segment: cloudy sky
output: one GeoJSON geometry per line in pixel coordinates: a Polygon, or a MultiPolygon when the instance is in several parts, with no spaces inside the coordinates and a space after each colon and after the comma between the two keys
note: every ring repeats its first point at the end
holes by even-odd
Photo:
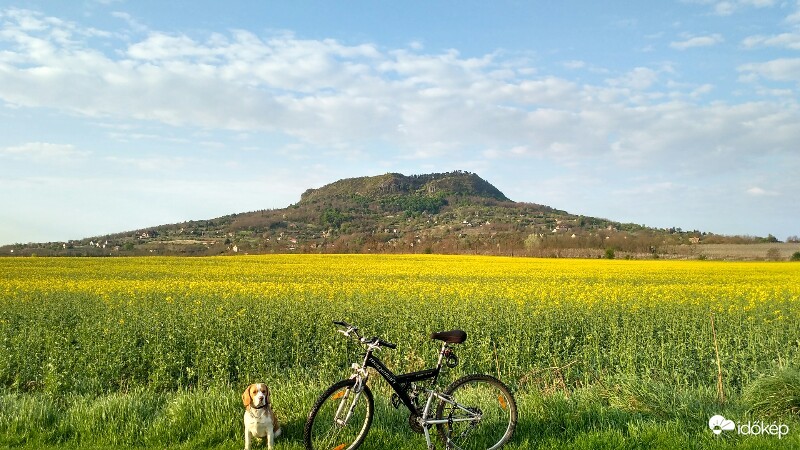
{"type": "Polygon", "coordinates": [[[343,178],[397,172],[408,174],[464,170],[478,173],[515,201],[537,202],[575,213],[652,226],[784,238],[800,234],[800,7],[798,0],[676,0],[599,2],[501,1],[292,1],[5,1],[0,1],[0,244],[65,240],[234,213],[289,206],[306,190],[343,178]]]}

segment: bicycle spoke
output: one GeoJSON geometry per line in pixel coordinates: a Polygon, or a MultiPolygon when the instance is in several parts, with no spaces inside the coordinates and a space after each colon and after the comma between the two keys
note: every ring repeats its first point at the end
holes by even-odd
{"type": "Polygon", "coordinates": [[[373,410],[372,397],[367,387],[357,394],[351,389],[354,382],[350,380],[345,380],[334,385],[318,400],[306,424],[304,437],[307,450],[341,450],[357,448],[363,440],[370,426],[373,410]]]}
{"type": "Polygon", "coordinates": [[[488,376],[472,376],[458,381],[448,388],[451,401],[442,403],[437,411],[437,418],[448,421],[438,428],[447,447],[458,449],[497,449],[510,439],[517,420],[516,406],[513,398],[502,383],[488,376]]]}

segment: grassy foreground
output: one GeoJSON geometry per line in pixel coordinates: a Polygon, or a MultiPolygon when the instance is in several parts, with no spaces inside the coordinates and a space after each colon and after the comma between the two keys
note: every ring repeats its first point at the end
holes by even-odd
{"type": "MultiPolygon", "coordinates": [[[[457,351],[462,364],[446,376],[447,381],[470,372],[491,373],[510,385],[519,403],[520,421],[511,448],[800,448],[800,337],[800,265],[788,263],[719,263],[711,262],[546,260],[478,257],[285,255],[235,258],[0,259],[0,448],[242,448],[240,392],[248,382],[266,380],[272,386],[276,408],[286,427],[278,448],[301,448],[303,420],[317,395],[329,384],[345,376],[355,350],[334,332],[330,320],[345,319],[400,345],[380,355],[396,372],[418,370],[430,364],[436,352],[426,335],[437,329],[464,328],[470,337],[457,351]],[[741,424],[755,421],[787,425],[787,436],[743,436],[732,430],[715,437],[707,423],[715,413],[741,424]],[[722,393],[718,392],[717,348],[722,376],[722,393]]],[[[406,413],[391,408],[383,381],[374,383],[378,411],[364,448],[424,448],[424,439],[408,430],[406,413]]]]}
{"type": "MultiPolygon", "coordinates": [[[[162,448],[191,449],[196,448],[239,449],[243,441],[239,393],[231,389],[213,388],[201,390],[163,393],[144,391],[111,394],[99,397],[72,396],[55,400],[45,395],[7,394],[0,397],[0,445],[15,448],[162,448]]],[[[638,385],[634,391],[610,391],[596,387],[545,395],[535,392],[517,392],[521,420],[509,449],[607,448],[612,449],[669,449],[800,448],[800,421],[790,416],[774,419],[789,426],[791,432],[783,438],[729,435],[715,436],[708,429],[707,418],[717,413],[743,419],[747,416],[744,405],[736,401],[724,408],[715,407],[714,392],[684,392],[676,399],[662,387],[638,385]]],[[[323,386],[298,385],[290,382],[274,382],[275,407],[284,425],[284,433],[277,442],[281,449],[302,449],[302,430],[307,408],[321,391],[323,386]]],[[[404,410],[394,410],[383,395],[376,398],[376,420],[362,449],[425,449],[424,437],[409,431],[404,410]]]]}

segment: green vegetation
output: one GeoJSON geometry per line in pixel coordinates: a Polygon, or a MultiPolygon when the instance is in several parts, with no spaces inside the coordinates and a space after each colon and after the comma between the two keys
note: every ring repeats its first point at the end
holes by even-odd
{"type": "MultiPolygon", "coordinates": [[[[103,397],[73,396],[53,403],[46,395],[0,394],[0,446],[29,449],[171,448],[180,449],[241,449],[243,443],[240,392],[232,388],[214,388],[161,393],[145,390],[111,394],[103,397]]],[[[594,449],[598,448],[649,449],[655,448],[710,449],[784,449],[800,447],[800,420],[784,415],[780,420],[790,427],[790,434],[784,438],[725,435],[716,437],[708,429],[708,417],[720,413],[727,417],[747,417],[746,404],[738,401],[721,408],[714,404],[713,393],[700,391],[675,395],[662,386],[644,385],[630,385],[616,390],[594,387],[540,394],[532,393],[516,394],[521,415],[514,439],[505,449],[594,449]]],[[[301,384],[279,379],[270,382],[274,395],[274,407],[283,423],[284,432],[276,442],[276,449],[302,450],[302,429],[307,413],[305,406],[311,404],[326,386],[301,384]]],[[[407,425],[407,414],[393,408],[384,392],[376,395],[376,420],[362,448],[366,450],[394,449],[417,450],[425,448],[423,437],[410,431],[407,425]]],[[[259,444],[254,449],[266,448],[259,444]]]]}
{"type": "Polygon", "coordinates": [[[432,195],[412,194],[414,195],[392,195],[381,198],[379,202],[381,209],[387,212],[392,213],[402,212],[409,217],[415,217],[425,213],[430,214],[438,214],[442,208],[448,203],[446,199],[442,194],[430,196],[432,195]]]}
{"type": "MultiPolygon", "coordinates": [[[[283,209],[234,214],[209,220],[199,220],[65,242],[14,245],[0,248],[0,255],[79,256],[189,255],[202,256],[238,253],[262,254],[283,253],[412,253],[506,255],[515,256],[603,258],[606,248],[615,248],[617,258],[651,259],[656,255],[667,258],[695,258],[700,244],[777,244],[777,238],[771,235],[766,238],[716,235],[710,233],[672,228],[659,229],[605,219],[575,215],[543,205],[513,202],[495,187],[471,172],[456,172],[409,176],[394,173],[342,180],[305,192],[298,203],[283,209]]],[[[761,253],[746,259],[764,259],[765,251],[761,253]]],[[[709,251],[709,259],[716,259],[709,251]]]]}
{"type": "Polygon", "coordinates": [[[320,218],[320,222],[323,227],[338,229],[346,222],[350,219],[338,209],[331,208],[327,208],[322,214],[320,218]]]}
{"type": "Polygon", "coordinates": [[[769,418],[780,417],[788,413],[796,415],[800,414],[800,371],[796,368],[783,368],[773,375],[766,376],[758,380],[748,387],[744,395],[745,403],[749,404],[752,413],[757,416],[769,418]]]}
{"type": "MultiPolygon", "coordinates": [[[[240,448],[242,442],[240,392],[251,381],[267,381],[273,388],[275,407],[286,427],[279,448],[299,449],[303,422],[312,403],[327,385],[345,376],[356,349],[335,332],[330,320],[343,318],[400,345],[380,355],[396,371],[418,370],[432,363],[437,347],[427,336],[432,330],[460,327],[469,331],[468,341],[455,349],[462,364],[444,374],[445,382],[467,373],[484,372],[498,376],[512,387],[520,407],[520,424],[510,449],[583,448],[787,448],[800,446],[799,341],[800,273],[796,264],[596,260],[548,260],[482,257],[281,255],[265,257],[205,258],[4,258],[0,265],[0,447],[64,448],[240,448]],[[767,420],[787,424],[793,432],[784,438],[711,434],[707,420],[717,413],[736,421],[767,420]],[[720,355],[724,399],[717,389],[716,347],[720,355]]],[[[364,448],[423,449],[423,438],[408,431],[406,414],[390,407],[388,386],[376,378],[376,422],[364,448]]]]}

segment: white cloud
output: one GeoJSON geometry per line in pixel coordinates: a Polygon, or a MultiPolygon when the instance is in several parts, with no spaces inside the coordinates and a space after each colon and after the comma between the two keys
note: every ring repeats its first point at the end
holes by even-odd
{"type": "Polygon", "coordinates": [[[721,15],[731,15],[736,10],[736,6],[733,2],[725,1],[721,1],[716,4],[714,10],[716,14],[721,15]]]}
{"type": "Polygon", "coordinates": [[[724,38],[719,34],[711,34],[713,35],[689,37],[682,41],[674,41],[669,44],[671,48],[679,50],[684,50],[692,48],[713,46],[724,42],[724,38]]]}
{"type": "Polygon", "coordinates": [[[800,24],[800,5],[798,5],[798,7],[795,12],[794,12],[788,16],[787,17],[785,21],[789,24],[795,25],[800,24]]]}
{"type": "Polygon", "coordinates": [[[786,48],[794,50],[800,50],[800,33],[792,32],[794,33],[783,33],[771,36],[751,36],[746,38],[742,41],[742,45],[746,48],[750,49],[760,47],[775,47],[786,48]]]}
{"type": "Polygon", "coordinates": [[[610,85],[633,89],[634,90],[644,90],[650,88],[658,79],[658,72],[652,69],[643,67],[637,67],[630,72],[619,78],[606,80],[610,85]]]}
{"type": "Polygon", "coordinates": [[[141,171],[152,172],[158,171],[159,172],[169,173],[185,167],[190,163],[195,162],[189,159],[181,157],[167,157],[153,156],[129,157],[107,156],[103,160],[116,166],[131,167],[141,171]]]}
{"type": "Polygon", "coordinates": [[[726,16],[742,11],[748,8],[762,8],[774,6],[777,2],[774,0],[683,0],[689,3],[693,3],[711,6],[715,15],[726,16]]]}
{"type": "Polygon", "coordinates": [[[587,67],[587,63],[585,61],[577,60],[572,60],[568,61],[564,61],[563,66],[569,69],[582,69],[586,67],[587,67]]]}
{"type": "Polygon", "coordinates": [[[83,158],[91,154],[89,152],[76,149],[74,145],[68,144],[57,144],[42,142],[32,142],[16,146],[12,146],[4,148],[0,148],[0,156],[7,156],[14,159],[39,163],[59,164],[83,158]]]}
{"type": "Polygon", "coordinates": [[[685,189],[685,186],[678,186],[674,183],[669,181],[655,182],[650,181],[641,184],[637,184],[631,187],[615,190],[613,194],[628,196],[649,196],[657,194],[668,194],[680,188],[685,189]]]}
{"type": "Polygon", "coordinates": [[[795,6],[794,11],[785,18],[784,23],[790,28],[788,31],[771,35],[757,35],[746,37],[742,42],[743,48],[751,49],[765,47],[770,47],[785,48],[793,50],[800,50],[800,28],[797,27],[800,25],[800,1],[795,6]]]}
{"type": "Polygon", "coordinates": [[[746,80],[752,80],[759,77],[770,80],[777,81],[800,82],[800,58],[782,58],[760,63],[753,63],[742,65],[738,69],[743,75],[746,80]]]}
{"type": "Polygon", "coordinates": [[[770,196],[776,196],[780,193],[773,191],[767,190],[757,186],[755,186],[746,190],[746,194],[757,197],[770,196]]]}
{"type": "Polygon", "coordinates": [[[156,62],[160,60],[191,58],[205,59],[203,57],[210,59],[221,56],[217,49],[199,46],[192,40],[185,36],[174,36],[161,33],[152,33],[143,41],[129,46],[127,50],[127,55],[135,60],[142,60],[156,62]]]}
{"type": "Polygon", "coordinates": [[[112,16],[121,20],[125,22],[131,30],[137,33],[145,33],[149,31],[149,28],[138,21],[132,16],[128,13],[119,11],[116,11],[111,13],[112,16]]]}
{"type": "Polygon", "coordinates": [[[740,5],[756,7],[757,8],[761,8],[774,6],[776,4],[776,0],[739,0],[740,5]]]}
{"type": "MultiPolygon", "coordinates": [[[[637,67],[592,86],[545,74],[525,60],[505,58],[501,52],[466,58],[454,50],[437,53],[422,53],[422,49],[382,49],[373,44],[347,45],[335,40],[301,40],[289,33],[262,37],[242,30],[199,38],[149,31],[138,40],[106,38],[105,45],[123,45],[119,52],[102,53],[77,38],[65,43],[53,37],[62,29],[78,37],[84,32],[76,25],[24,11],[3,16],[0,38],[8,45],[0,55],[0,100],[22,107],[44,108],[121,121],[131,119],[207,129],[279,134],[293,145],[323,147],[349,157],[375,153],[380,161],[390,152],[394,158],[461,158],[470,150],[487,157],[544,157],[563,165],[588,164],[597,157],[625,167],[657,166],[691,171],[698,160],[721,172],[735,163],[732,154],[745,160],[766,150],[783,154],[792,151],[788,143],[800,141],[798,108],[787,108],[785,102],[706,105],[691,103],[713,88],[709,85],[671,83],[674,67],[637,67]]],[[[742,75],[796,79],[800,64],[794,59],[742,66],[742,75]]],[[[722,42],[721,35],[685,38],[676,48],[688,48],[722,42]]],[[[144,169],[184,163],[181,159],[126,161],[144,169]]],[[[132,133],[115,135],[122,140],[149,138],[132,133]]],[[[581,61],[571,61],[571,68],[587,68],[581,61]]]]}

